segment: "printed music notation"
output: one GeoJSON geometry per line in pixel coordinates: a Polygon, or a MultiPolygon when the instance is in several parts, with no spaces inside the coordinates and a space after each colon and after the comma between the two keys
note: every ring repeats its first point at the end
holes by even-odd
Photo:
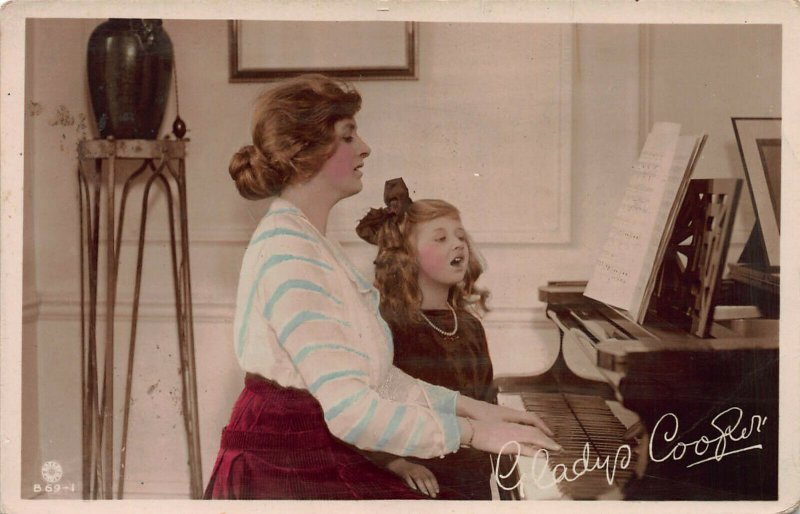
{"type": "Polygon", "coordinates": [[[600,254],[584,295],[625,310],[634,318],[639,318],[646,306],[648,297],[648,286],[665,232],[674,220],[674,214],[685,190],[692,167],[704,139],[693,136],[680,136],[680,125],[673,123],[656,123],[646,141],[639,158],[632,168],[631,175],[604,246],[600,254]]]}

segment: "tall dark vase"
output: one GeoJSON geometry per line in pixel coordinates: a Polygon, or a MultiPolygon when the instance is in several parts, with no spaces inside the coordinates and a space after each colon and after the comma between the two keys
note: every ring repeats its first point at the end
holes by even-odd
{"type": "Polygon", "coordinates": [[[88,76],[92,105],[100,136],[104,138],[110,136],[120,139],[156,139],[163,119],[169,92],[173,61],[173,50],[171,41],[159,19],[116,19],[112,18],[98,26],[90,36],[87,53],[88,76]]]}

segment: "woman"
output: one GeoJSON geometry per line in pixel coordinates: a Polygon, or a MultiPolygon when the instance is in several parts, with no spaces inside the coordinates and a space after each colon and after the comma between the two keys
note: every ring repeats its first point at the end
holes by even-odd
{"type": "Polygon", "coordinates": [[[412,378],[392,366],[392,338],[388,327],[379,314],[378,292],[354,269],[339,245],[325,236],[329,212],[337,202],[362,190],[362,167],[371,150],[358,134],[355,118],[362,100],[356,91],[317,74],[298,78],[270,90],[258,100],[254,116],[253,142],[235,154],[229,169],[240,193],[248,199],[275,197],[245,251],[240,277],[234,326],[236,358],[247,373],[245,385],[222,436],[220,451],[206,491],[206,498],[290,499],[361,499],[424,498],[387,471],[374,466],[353,448],[426,458],[453,453],[463,444],[494,453],[511,440],[523,444],[523,453],[532,455],[538,447],[559,448],[546,434],[553,435],[535,414],[500,408],[412,378]]]}

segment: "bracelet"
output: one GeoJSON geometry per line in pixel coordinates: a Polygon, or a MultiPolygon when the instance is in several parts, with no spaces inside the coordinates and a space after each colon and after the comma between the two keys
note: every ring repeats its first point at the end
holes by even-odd
{"type": "Polygon", "coordinates": [[[473,438],[474,440],[475,430],[474,426],[471,421],[470,418],[464,418],[466,422],[467,422],[471,429],[471,433],[468,442],[465,444],[468,446],[472,446],[473,438]]]}

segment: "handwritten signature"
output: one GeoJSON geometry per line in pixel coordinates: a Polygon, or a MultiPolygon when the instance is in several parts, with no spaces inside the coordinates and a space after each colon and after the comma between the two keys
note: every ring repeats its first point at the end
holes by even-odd
{"type": "Polygon", "coordinates": [[[692,453],[698,457],[704,457],[685,466],[688,468],[711,461],[720,461],[726,456],[751,450],[762,449],[762,444],[754,444],[749,446],[732,449],[728,449],[728,442],[735,443],[745,441],[756,433],[760,432],[767,420],[767,416],[752,415],[749,424],[742,426],[743,412],[740,407],[732,407],[720,413],[712,419],[710,424],[719,434],[715,437],[708,438],[705,434],[693,441],[687,442],[680,441],[674,442],[679,431],[679,419],[674,413],[665,413],[654,426],[649,444],[649,456],[652,461],[661,462],[671,459],[675,461],[681,460],[692,453]],[[666,451],[658,448],[661,443],[671,443],[666,451]],[[712,447],[714,452],[711,456],[705,457],[712,447]]]}
{"type": "MultiPolygon", "coordinates": [[[[573,462],[571,466],[563,463],[558,463],[552,466],[552,471],[548,471],[550,455],[547,449],[538,449],[531,462],[531,475],[536,485],[541,488],[548,488],[563,481],[573,482],[585,474],[595,470],[604,470],[608,484],[612,485],[618,468],[627,469],[632,459],[632,448],[626,444],[619,446],[616,451],[612,462],[609,456],[601,457],[591,455],[590,442],[585,442],[581,456],[573,462]],[[544,460],[544,466],[540,466],[537,474],[534,469],[536,461],[541,458],[544,460]]],[[[513,465],[503,474],[499,468],[499,459],[495,459],[494,466],[494,473],[498,487],[508,491],[522,486],[527,474],[524,470],[520,472],[518,482],[512,485],[504,484],[503,480],[508,479],[519,466],[519,459],[521,455],[521,445],[516,441],[510,441],[501,448],[501,453],[506,453],[513,456],[513,465]],[[508,446],[516,446],[515,451],[506,451],[508,446]]]]}
{"type": "MultiPolygon", "coordinates": [[[[650,461],[661,462],[671,459],[677,462],[692,454],[700,458],[688,464],[687,468],[711,461],[720,461],[727,456],[751,450],[762,449],[762,443],[741,447],[744,442],[762,429],[768,420],[766,416],[752,415],[747,423],[743,424],[744,413],[740,407],[732,407],[721,412],[711,420],[710,424],[719,434],[711,437],[703,435],[692,442],[676,441],[680,425],[678,417],[673,413],[665,413],[654,426],[648,445],[650,461]],[[663,443],[667,443],[667,448],[663,448],[663,443]]],[[[571,464],[559,463],[550,466],[550,453],[545,449],[538,449],[531,460],[530,474],[520,469],[521,445],[516,441],[510,441],[502,447],[500,453],[512,455],[513,464],[503,472],[499,467],[500,459],[494,459],[493,470],[498,487],[504,490],[522,489],[527,477],[531,476],[538,487],[546,488],[564,481],[573,482],[585,474],[597,470],[604,470],[608,484],[612,485],[618,469],[627,469],[631,462],[633,451],[627,443],[618,446],[612,460],[608,454],[604,457],[592,456],[589,442],[585,443],[580,457],[571,464]],[[504,483],[519,470],[517,483],[511,485],[504,483]],[[538,459],[543,459],[543,465],[535,466],[538,459]]]]}

